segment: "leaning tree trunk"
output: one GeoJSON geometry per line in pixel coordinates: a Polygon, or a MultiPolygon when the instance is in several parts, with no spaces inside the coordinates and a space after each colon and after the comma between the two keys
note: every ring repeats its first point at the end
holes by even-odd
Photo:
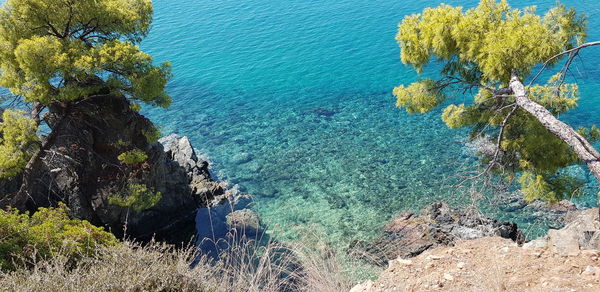
{"type": "MultiPolygon", "coordinates": [[[[541,122],[544,127],[557,136],[570,146],[578,156],[586,165],[600,183],[600,154],[583,136],[578,133],[571,127],[558,119],[549,111],[546,108],[527,97],[527,93],[524,86],[517,76],[513,75],[510,84],[510,88],[515,96],[517,105],[527,111],[541,122]]],[[[600,191],[598,194],[598,204],[600,204],[600,191]]]]}

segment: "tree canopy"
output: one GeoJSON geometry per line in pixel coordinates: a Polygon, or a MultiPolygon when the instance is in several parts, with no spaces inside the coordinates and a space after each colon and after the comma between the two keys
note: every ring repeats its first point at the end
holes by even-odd
{"type": "Polygon", "coordinates": [[[167,62],[158,66],[153,65],[151,56],[142,52],[137,44],[148,34],[152,20],[152,4],[150,0],[8,0],[0,12],[0,86],[8,88],[13,94],[23,96],[27,102],[39,102],[45,106],[55,102],[73,102],[106,90],[154,105],[168,106],[171,100],[164,90],[166,82],[170,77],[170,66],[167,62]]]}
{"type": "MultiPolygon", "coordinates": [[[[582,128],[576,132],[555,117],[576,107],[579,96],[578,85],[564,83],[568,66],[586,37],[586,17],[560,4],[539,16],[534,6],[518,9],[511,8],[506,1],[482,0],[477,7],[465,10],[443,4],[436,8],[426,8],[422,13],[406,16],[400,25],[396,38],[401,48],[401,59],[403,63],[411,66],[419,73],[426,71],[438,79],[423,78],[407,86],[402,85],[395,88],[393,93],[397,98],[397,106],[405,108],[409,113],[425,113],[442,104],[446,105],[441,117],[449,128],[469,127],[471,139],[481,139],[494,146],[494,151],[480,151],[481,160],[487,166],[484,172],[498,174],[509,181],[518,179],[525,198],[531,200],[542,198],[551,201],[569,197],[576,193],[585,182],[564,172],[565,167],[584,161],[590,166],[575,144],[579,143],[593,150],[589,143],[598,139],[598,130],[595,126],[588,129],[582,128]],[[570,51],[569,58],[563,70],[542,84],[536,83],[538,75],[532,78],[531,74],[537,66],[547,67],[558,64],[564,51],[570,51]],[[523,95],[514,90],[528,77],[532,82],[523,95]],[[584,141],[573,142],[571,138],[584,141]],[[473,97],[465,100],[464,95],[473,97]],[[451,99],[454,95],[462,98],[451,99]]],[[[598,157],[594,153],[591,159],[598,163],[598,157]]]]}
{"type": "Polygon", "coordinates": [[[138,45],[149,32],[153,13],[151,0],[7,0],[0,11],[0,86],[7,88],[12,94],[24,100],[32,109],[31,118],[23,112],[11,110],[6,111],[0,125],[0,178],[13,176],[22,171],[40,146],[36,133],[43,107],[67,108],[71,105],[94,96],[111,95],[127,98],[135,104],[141,102],[151,105],[165,107],[170,105],[171,99],[164,89],[171,76],[171,68],[168,62],[156,66],[151,56],[141,51],[138,45]]]}

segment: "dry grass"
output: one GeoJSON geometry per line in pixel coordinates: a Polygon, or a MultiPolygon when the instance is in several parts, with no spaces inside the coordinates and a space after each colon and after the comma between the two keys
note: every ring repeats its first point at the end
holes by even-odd
{"type": "Polygon", "coordinates": [[[85,258],[75,267],[70,266],[65,258],[59,257],[36,263],[32,270],[21,270],[7,274],[0,273],[0,291],[177,291],[348,291],[353,284],[345,280],[334,254],[324,243],[292,247],[288,247],[275,243],[258,244],[256,240],[237,239],[228,241],[217,259],[198,253],[195,247],[178,249],[159,243],[152,243],[145,245],[127,242],[117,247],[99,248],[97,258],[85,258]]]}

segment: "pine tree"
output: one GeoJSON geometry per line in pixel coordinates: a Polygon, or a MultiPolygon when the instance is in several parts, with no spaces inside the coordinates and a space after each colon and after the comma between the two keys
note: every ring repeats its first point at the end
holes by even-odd
{"type": "Polygon", "coordinates": [[[30,117],[19,111],[8,110],[4,114],[4,120],[0,127],[0,177],[14,176],[25,169],[28,161],[35,158],[36,149],[43,148],[35,134],[38,126],[45,121],[41,116],[45,108],[67,110],[73,105],[93,97],[106,96],[121,96],[133,103],[142,102],[150,105],[168,107],[172,100],[165,91],[165,86],[171,75],[170,63],[155,65],[151,56],[141,51],[137,44],[149,33],[153,13],[151,0],[7,0],[0,12],[0,85],[25,102],[31,110],[30,117]]]}
{"type": "Polygon", "coordinates": [[[442,118],[449,128],[470,128],[470,139],[483,139],[494,145],[494,151],[480,154],[485,169],[473,178],[486,174],[498,175],[509,181],[518,180],[525,198],[529,200],[542,199],[553,201],[570,197],[585,183],[563,171],[566,166],[584,163],[600,181],[600,154],[589,144],[600,137],[597,127],[574,129],[557,119],[559,115],[576,107],[579,96],[577,84],[565,84],[566,70],[579,50],[598,43],[585,43],[587,18],[560,4],[550,10],[543,16],[536,14],[536,6],[513,10],[506,1],[482,0],[477,7],[467,10],[442,4],[436,8],[427,8],[422,13],[404,17],[396,38],[401,48],[402,63],[412,66],[419,74],[427,70],[428,76],[440,76],[436,79],[423,78],[413,84],[396,87],[393,92],[397,99],[397,105],[410,113],[424,113],[446,103],[442,118]],[[563,56],[569,56],[562,70],[543,84],[537,83],[539,74],[531,74],[538,65],[543,69],[558,64],[563,56]],[[524,86],[521,80],[531,79],[531,85],[524,86]]]}

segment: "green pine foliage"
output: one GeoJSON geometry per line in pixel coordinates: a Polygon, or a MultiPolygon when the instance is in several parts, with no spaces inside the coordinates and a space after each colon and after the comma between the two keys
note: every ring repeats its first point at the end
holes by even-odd
{"type": "MultiPolygon", "coordinates": [[[[0,10],[0,86],[8,89],[12,94],[30,104],[34,103],[43,107],[66,108],[91,96],[121,96],[130,99],[133,109],[140,110],[140,103],[163,107],[170,106],[171,99],[164,89],[171,76],[171,67],[168,62],[155,65],[151,56],[141,51],[138,45],[150,30],[153,12],[151,0],[80,0],[74,1],[52,0],[6,0],[0,10]]],[[[35,135],[38,125],[22,113],[9,110],[5,112],[0,130],[0,171],[0,178],[15,176],[22,171],[37,149],[39,140],[35,135]]],[[[122,159],[127,163],[134,163],[145,160],[140,152],[126,154],[122,159]]],[[[153,139],[157,133],[143,133],[153,139]]]]}
{"type": "MultiPolygon", "coordinates": [[[[405,17],[400,25],[396,38],[401,48],[401,59],[404,64],[412,66],[418,73],[425,71],[430,63],[440,64],[439,80],[423,79],[407,86],[402,85],[395,88],[393,92],[397,99],[397,106],[404,108],[410,113],[425,113],[445,102],[451,91],[456,96],[456,92],[472,93],[472,100],[467,100],[461,95],[460,101],[447,103],[441,117],[449,128],[470,128],[470,138],[487,138],[495,145],[506,116],[510,115],[503,128],[503,134],[500,145],[500,155],[493,157],[481,152],[482,163],[494,162],[492,170],[509,180],[517,179],[527,200],[543,199],[553,201],[576,195],[584,182],[570,176],[560,169],[581,162],[568,145],[551,133],[535,118],[519,108],[513,112],[515,97],[508,95],[493,95],[494,91],[508,86],[513,71],[523,80],[530,76],[533,68],[559,53],[582,43],[586,35],[586,17],[559,3],[542,16],[538,15],[534,6],[521,9],[512,9],[506,1],[482,0],[477,7],[468,10],[443,4],[435,8],[427,8],[421,13],[405,17]]],[[[545,107],[553,114],[559,115],[576,107],[580,95],[576,84],[563,84],[563,75],[557,74],[543,84],[534,84],[528,88],[530,98],[545,107]]],[[[596,127],[578,129],[581,134],[596,141],[600,136],[600,132],[596,127]]],[[[548,65],[558,63],[557,58],[548,65]]]]}
{"type": "Polygon", "coordinates": [[[116,158],[123,163],[130,165],[137,164],[146,161],[148,158],[147,154],[143,151],[137,148],[132,150],[121,153],[121,154],[116,158]]]}
{"type": "Polygon", "coordinates": [[[99,246],[113,246],[119,243],[112,234],[92,225],[85,220],[69,219],[66,206],[62,205],[58,208],[41,208],[31,216],[27,214],[22,214],[13,209],[5,210],[0,210],[0,269],[7,271],[34,265],[36,261],[48,259],[57,256],[66,257],[71,264],[84,257],[93,256],[99,246]]]}
{"type": "Polygon", "coordinates": [[[149,33],[153,12],[151,0],[82,0],[74,1],[52,0],[7,0],[0,12],[0,86],[6,87],[14,94],[22,96],[29,102],[40,102],[45,105],[57,102],[70,102],[79,100],[102,91],[108,91],[150,104],[166,107],[172,101],[163,88],[171,76],[170,63],[164,63],[155,67],[151,56],[141,51],[137,44],[149,33]]]}
{"type": "Polygon", "coordinates": [[[158,141],[162,134],[161,133],[160,128],[156,127],[157,126],[152,126],[150,129],[146,130],[145,129],[142,133],[145,137],[148,143],[153,143],[158,141]]]}
{"type": "Polygon", "coordinates": [[[393,93],[397,98],[397,106],[405,108],[408,113],[424,113],[429,111],[441,103],[445,98],[440,90],[435,90],[434,81],[430,79],[426,79],[414,83],[407,87],[401,86],[395,88],[393,93]]]}
{"type": "Polygon", "coordinates": [[[123,207],[128,207],[137,212],[148,209],[152,207],[158,203],[162,197],[161,193],[155,191],[144,184],[140,184],[130,183],[127,190],[125,194],[117,195],[113,195],[109,197],[109,203],[115,205],[123,207]]]}
{"type": "Polygon", "coordinates": [[[2,113],[2,118],[0,121],[0,178],[8,178],[13,177],[23,170],[31,156],[36,152],[39,147],[39,139],[37,135],[37,125],[32,119],[25,115],[25,111],[7,110],[2,113]]]}

